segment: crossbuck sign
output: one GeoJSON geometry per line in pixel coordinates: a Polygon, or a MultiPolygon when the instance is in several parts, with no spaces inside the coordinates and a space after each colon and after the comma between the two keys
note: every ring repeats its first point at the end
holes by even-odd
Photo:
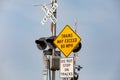
{"type": "Polygon", "coordinates": [[[53,13],[56,9],[58,7],[57,3],[54,3],[51,9],[50,8],[50,11],[46,5],[42,5],[41,7],[43,11],[44,11],[46,15],[44,17],[41,22],[43,26],[47,21],[49,17],[51,21],[55,24],[57,21],[58,20],[54,17],[53,13]]]}

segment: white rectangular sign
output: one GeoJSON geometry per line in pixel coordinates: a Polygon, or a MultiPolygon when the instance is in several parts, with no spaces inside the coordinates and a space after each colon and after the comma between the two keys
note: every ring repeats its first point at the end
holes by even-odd
{"type": "Polygon", "coordinates": [[[73,64],[74,60],[73,62],[73,58],[61,58],[60,61],[60,77],[62,78],[73,77],[74,73],[73,64]]]}

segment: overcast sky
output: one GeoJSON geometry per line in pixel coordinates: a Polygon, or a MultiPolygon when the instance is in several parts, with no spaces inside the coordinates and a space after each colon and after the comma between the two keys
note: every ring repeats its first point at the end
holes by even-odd
{"type": "MultiPolygon", "coordinates": [[[[78,24],[77,31],[78,35],[82,38],[82,48],[77,59],[77,64],[79,64],[84,68],[79,72],[80,78],[79,76],[79,80],[120,80],[120,25],[120,1],[118,0],[58,0],[57,2],[58,6],[57,11],[57,35],[63,29],[66,24],[70,25],[75,30],[74,23],[77,18],[77,26],[78,24]]],[[[50,21],[49,19],[43,27],[41,23],[40,23],[45,14],[41,7],[36,7],[32,5],[40,4],[44,3],[45,4],[49,4],[51,0],[0,0],[0,80],[42,80],[44,79],[42,73],[44,66],[42,56],[42,51],[38,50],[35,43],[35,40],[39,38],[44,36],[46,37],[51,36],[50,27],[50,21]]],[[[57,73],[58,75],[57,80],[59,80],[59,74],[57,73]]]]}

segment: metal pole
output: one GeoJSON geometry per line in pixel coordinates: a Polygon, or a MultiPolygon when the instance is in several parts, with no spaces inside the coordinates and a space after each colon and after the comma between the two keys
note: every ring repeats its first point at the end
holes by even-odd
{"type": "MultiPolygon", "coordinates": [[[[53,28],[52,32],[52,36],[56,36],[56,22],[54,25],[52,22],[52,30],[53,28]]],[[[55,80],[55,71],[52,71],[52,80],[55,80]]],[[[53,58],[55,54],[53,53],[55,53],[55,49],[53,49],[52,52],[52,56],[53,58]]],[[[52,7],[54,3],[57,3],[57,0],[52,0],[52,7]]],[[[53,15],[55,16],[56,19],[56,9],[54,13],[53,11],[53,15]]]]}
{"type": "Polygon", "coordinates": [[[48,80],[48,60],[47,56],[43,54],[43,59],[45,66],[44,71],[43,69],[44,80],[48,80]]]}
{"type": "MultiPolygon", "coordinates": [[[[52,24],[53,27],[52,30],[53,28],[52,32],[52,36],[56,36],[56,22],[55,25],[53,22],[52,24]]],[[[54,3],[57,3],[57,0],[52,0],[52,7],[54,3]]],[[[53,13],[53,14],[55,17],[56,19],[56,12],[57,14],[56,9],[53,13]]]]}

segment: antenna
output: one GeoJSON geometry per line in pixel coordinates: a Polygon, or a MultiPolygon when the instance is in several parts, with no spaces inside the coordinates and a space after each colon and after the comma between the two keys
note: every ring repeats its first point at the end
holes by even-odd
{"type": "Polygon", "coordinates": [[[77,27],[78,25],[77,24],[78,20],[76,18],[74,24],[75,28],[75,32],[77,32],[77,27]]]}

